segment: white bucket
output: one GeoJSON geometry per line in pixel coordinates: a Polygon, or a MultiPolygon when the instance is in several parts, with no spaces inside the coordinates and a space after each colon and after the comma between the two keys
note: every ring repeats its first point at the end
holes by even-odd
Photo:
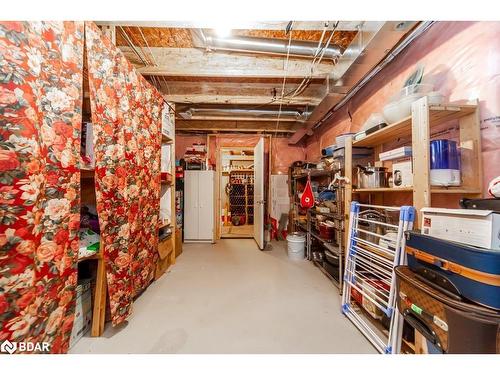
{"type": "Polygon", "coordinates": [[[289,234],[287,237],[287,245],[288,257],[293,260],[303,260],[305,256],[305,243],[306,239],[305,234],[298,232],[297,233],[289,234]]]}

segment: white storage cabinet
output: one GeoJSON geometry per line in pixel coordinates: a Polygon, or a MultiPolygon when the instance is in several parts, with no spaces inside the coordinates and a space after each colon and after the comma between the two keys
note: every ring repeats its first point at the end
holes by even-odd
{"type": "Polygon", "coordinates": [[[214,242],[214,190],[215,172],[210,170],[202,171],[187,170],[184,172],[185,194],[185,199],[184,208],[185,212],[184,237],[184,242],[214,242]]]}

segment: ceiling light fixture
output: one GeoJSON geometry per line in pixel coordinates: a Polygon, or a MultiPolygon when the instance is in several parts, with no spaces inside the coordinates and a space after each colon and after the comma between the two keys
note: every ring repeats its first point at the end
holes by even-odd
{"type": "Polygon", "coordinates": [[[218,37],[225,38],[229,37],[232,33],[232,29],[226,26],[223,26],[215,28],[215,33],[216,33],[218,37]]]}

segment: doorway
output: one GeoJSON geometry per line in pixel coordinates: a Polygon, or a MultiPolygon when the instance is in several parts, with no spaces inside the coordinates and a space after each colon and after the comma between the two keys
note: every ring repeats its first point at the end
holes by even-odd
{"type": "Polygon", "coordinates": [[[220,187],[219,194],[221,213],[219,219],[220,234],[221,238],[252,238],[254,235],[254,151],[253,147],[224,147],[220,149],[220,187]]]}

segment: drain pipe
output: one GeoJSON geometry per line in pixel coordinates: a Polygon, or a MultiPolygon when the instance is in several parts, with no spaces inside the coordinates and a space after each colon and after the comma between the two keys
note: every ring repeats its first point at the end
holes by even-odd
{"type": "Polygon", "coordinates": [[[427,21],[420,24],[391,52],[373,69],[338,103],[311,129],[315,130],[318,128],[329,119],[330,119],[333,114],[344,105],[364,86],[397,56],[411,43],[433,25],[437,21],[427,21]]]}

